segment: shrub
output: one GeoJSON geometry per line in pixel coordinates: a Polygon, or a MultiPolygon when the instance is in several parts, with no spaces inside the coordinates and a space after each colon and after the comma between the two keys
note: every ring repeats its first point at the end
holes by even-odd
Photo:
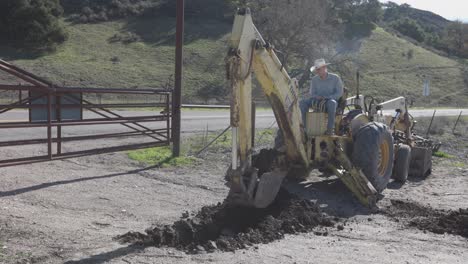
{"type": "Polygon", "coordinates": [[[7,44],[11,44],[22,47],[35,48],[53,48],[56,44],[64,42],[68,36],[59,20],[63,12],[58,0],[34,0],[30,1],[26,0],[4,0],[0,2],[0,32],[3,36],[2,40],[7,44]]]}
{"type": "Polygon", "coordinates": [[[413,20],[408,18],[403,18],[405,19],[400,19],[390,24],[393,28],[399,32],[404,35],[412,38],[419,42],[423,42],[425,39],[425,33],[423,29],[421,28],[417,22],[413,20]]]}
{"type": "Polygon", "coordinates": [[[127,32],[125,33],[120,33],[114,34],[110,39],[109,37],[108,42],[112,43],[119,42],[126,44],[130,44],[131,43],[140,41],[142,39],[136,34],[131,32],[127,32]]]}
{"type": "Polygon", "coordinates": [[[367,36],[374,30],[376,26],[375,24],[381,20],[383,13],[382,7],[379,1],[375,0],[351,0],[349,1],[333,0],[334,8],[332,9],[336,9],[338,19],[342,21],[346,27],[345,32],[345,36],[349,38],[367,36]]]}
{"type": "Polygon", "coordinates": [[[70,19],[75,22],[84,23],[91,23],[105,21],[112,19],[116,19],[139,15],[159,4],[162,1],[154,0],[60,0],[67,14],[70,14],[70,19]]]}
{"type": "MultiPolygon", "coordinates": [[[[86,23],[91,23],[142,15],[143,14],[151,14],[155,13],[160,14],[175,16],[176,0],[60,0],[65,9],[66,13],[71,15],[70,19],[75,22],[86,23]]],[[[219,19],[224,19],[227,14],[233,14],[234,6],[238,5],[240,1],[234,0],[185,0],[185,11],[186,17],[199,17],[219,19]]]]}
{"type": "Polygon", "coordinates": [[[414,51],[415,50],[412,49],[408,50],[408,51],[406,55],[408,60],[411,60],[414,56],[414,51]]]}
{"type": "MultiPolygon", "coordinates": [[[[234,6],[242,6],[241,1],[233,0],[191,0],[185,2],[185,13],[186,17],[200,17],[216,19],[224,19],[230,17],[234,12],[234,6]]],[[[160,11],[165,14],[176,14],[176,0],[165,0],[163,5],[161,5],[160,11]]],[[[251,6],[255,4],[258,0],[253,1],[249,1],[251,6]]]]}
{"type": "Polygon", "coordinates": [[[215,82],[211,82],[197,90],[197,96],[201,98],[206,102],[207,104],[210,99],[221,100],[228,94],[226,87],[222,86],[215,82]]]}

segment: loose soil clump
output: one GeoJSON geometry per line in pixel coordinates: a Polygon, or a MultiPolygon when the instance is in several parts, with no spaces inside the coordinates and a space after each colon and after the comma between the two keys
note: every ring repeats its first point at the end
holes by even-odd
{"type": "Polygon", "coordinates": [[[393,217],[399,217],[408,219],[408,225],[412,226],[424,231],[432,232],[438,234],[442,234],[446,233],[463,236],[463,237],[468,238],[468,209],[460,209],[457,211],[448,211],[438,210],[407,201],[395,200],[391,200],[392,205],[388,207],[385,213],[393,217]]]}
{"type": "MultiPolygon", "coordinates": [[[[232,251],[249,247],[256,244],[267,243],[284,238],[284,234],[291,234],[311,231],[314,227],[321,226],[331,227],[335,224],[330,218],[322,213],[317,205],[309,201],[300,199],[282,190],[274,203],[267,208],[261,209],[238,207],[233,207],[223,204],[203,207],[199,212],[192,216],[187,213],[183,214],[182,218],[171,225],[159,226],[146,230],[146,234],[131,232],[118,237],[117,240],[124,243],[131,243],[146,246],[154,246],[159,247],[163,246],[174,247],[192,253],[211,252],[217,249],[223,251],[232,251]]],[[[324,231],[321,235],[328,235],[324,231]]]]}

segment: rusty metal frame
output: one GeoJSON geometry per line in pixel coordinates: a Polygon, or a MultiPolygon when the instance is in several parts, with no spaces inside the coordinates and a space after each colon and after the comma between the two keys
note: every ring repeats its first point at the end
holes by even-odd
{"type": "Polygon", "coordinates": [[[0,105],[0,115],[14,109],[29,109],[29,122],[6,122],[0,123],[0,129],[23,128],[43,127],[47,128],[47,134],[45,138],[39,138],[22,140],[0,141],[0,147],[40,144],[47,144],[47,155],[22,158],[0,160],[0,167],[10,166],[82,156],[160,146],[168,146],[171,141],[171,107],[172,89],[131,89],[66,87],[58,86],[27,71],[0,59],[0,70],[25,82],[27,85],[20,84],[16,85],[6,84],[0,84],[0,91],[19,91],[18,101],[11,104],[0,105]],[[137,137],[150,137],[153,142],[126,145],[62,153],[62,143],[75,141],[104,139],[108,138],[137,137]],[[98,94],[152,95],[157,96],[159,100],[154,103],[126,103],[96,104],[84,99],[83,95],[91,93],[98,94]],[[104,124],[121,124],[132,131],[89,135],[62,137],[62,127],[77,126],[106,125],[104,124]],[[150,115],[126,117],[111,110],[113,108],[144,108],[146,107],[162,107],[165,111],[150,115]],[[62,120],[62,109],[80,107],[82,117],[77,120],[62,120]],[[31,113],[35,109],[47,109],[47,120],[39,122],[32,122],[31,113]],[[152,129],[142,123],[164,122],[164,128],[152,129]],[[100,118],[83,119],[83,109],[97,114],[100,118]],[[43,97],[47,98],[47,104],[31,104],[32,101],[43,97]],[[66,99],[74,104],[61,104],[61,100],[66,99]],[[22,98],[22,91],[28,91],[28,98],[22,98]],[[42,94],[37,96],[30,96],[33,91],[42,94]],[[52,120],[52,111],[55,111],[56,120],[52,120]],[[56,128],[56,136],[52,135],[52,128],[56,128]],[[57,150],[53,151],[54,142],[57,150]],[[54,96],[55,104],[51,103],[54,96]]]}

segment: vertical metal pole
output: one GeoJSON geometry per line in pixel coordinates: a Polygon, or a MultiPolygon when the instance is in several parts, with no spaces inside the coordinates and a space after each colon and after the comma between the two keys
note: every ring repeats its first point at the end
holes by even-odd
{"type": "Polygon", "coordinates": [[[256,118],[256,105],[254,101],[252,101],[251,121],[252,121],[251,127],[252,131],[252,140],[251,145],[252,143],[252,149],[254,149],[255,145],[255,138],[256,132],[255,128],[256,118]]]}
{"type": "MultiPolygon", "coordinates": [[[[61,140],[62,134],[62,129],[61,125],[58,125],[57,128],[57,155],[61,155],[61,148],[62,144],[61,140]]],[[[61,95],[57,94],[56,99],[56,119],[59,123],[61,120],[61,95]]]]}
{"type": "Polygon", "coordinates": [[[452,133],[455,133],[456,128],[458,124],[462,114],[462,110],[459,115],[453,128],[452,133]]]}
{"type": "Polygon", "coordinates": [[[356,99],[360,99],[360,72],[359,69],[356,73],[357,84],[356,89],[356,99]]]}
{"type": "Polygon", "coordinates": [[[238,128],[236,127],[232,127],[232,169],[235,170],[237,169],[238,153],[237,146],[238,148],[238,128]]]}
{"type": "Polygon", "coordinates": [[[430,130],[432,126],[433,121],[436,113],[436,111],[435,109],[430,123],[426,134],[426,137],[428,137],[430,130]]]}
{"type": "Polygon", "coordinates": [[[167,144],[170,144],[170,136],[171,138],[170,131],[170,115],[171,117],[170,110],[170,101],[169,94],[167,94],[165,95],[166,105],[166,109],[165,111],[167,120],[166,123],[166,138],[167,144]]]}
{"type": "Polygon", "coordinates": [[[50,92],[48,92],[47,97],[48,104],[47,117],[48,126],[47,127],[47,133],[48,151],[48,157],[51,161],[52,157],[52,115],[51,117],[52,109],[52,97],[50,92]]]}
{"type": "Polygon", "coordinates": [[[181,92],[182,88],[183,54],[183,46],[184,38],[183,40],[184,30],[184,0],[177,0],[176,6],[177,10],[176,27],[176,51],[175,74],[175,88],[173,92],[172,109],[172,132],[173,152],[173,156],[176,157],[180,156],[180,143],[181,121],[181,92]]]}

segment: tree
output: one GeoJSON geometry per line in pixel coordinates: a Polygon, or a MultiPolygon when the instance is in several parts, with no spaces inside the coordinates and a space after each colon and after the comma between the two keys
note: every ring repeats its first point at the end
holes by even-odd
{"type": "Polygon", "coordinates": [[[462,55],[467,47],[465,45],[466,40],[467,42],[468,36],[466,28],[468,26],[460,21],[455,21],[450,24],[449,25],[446,30],[446,40],[448,49],[452,51],[456,54],[458,55],[462,55]]]}
{"type": "Polygon", "coordinates": [[[417,22],[409,18],[403,18],[405,19],[400,19],[390,24],[393,28],[399,32],[404,35],[412,38],[420,42],[424,42],[426,37],[425,35],[425,31],[421,28],[417,22]]]}
{"type": "Polygon", "coordinates": [[[57,44],[66,41],[67,35],[63,26],[59,20],[63,12],[58,0],[2,0],[0,3],[0,33],[4,36],[1,40],[7,44],[11,44],[22,47],[43,48],[50,48],[57,44]]]}
{"type": "MultiPolygon", "coordinates": [[[[199,17],[223,20],[229,18],[230,20],[234,12],[236,7],[245,6],[250,1],[227,0],[189,0],[185,2],[185,14],[187,18],[194,17],[199,17]]],[[[162,0],[163,3],[159,9],[159,11],[165,14],[174,15],[176,14],[176,0],[162,0]]]]}
{"type": "Polygon", "coordinates": [[[308,77],[309,69],[314,60],[319,57],[331,57],[326,55],[334,53],[334,44],[341,34],[341,26],[332,17],[332,10],[328,0],[252,0],[245,3],[252,9],[254,22],[259,29],[265,39],[273,45],[278,52],[281,60],[286,64],[293,61],[300,65],[304,62],[303,74],[301,79],[300,84],[304,84],[308,77]]]}
{"type": "Polygon", "coordinates": [[[227,87],[215,81],[208,81],[208,83],[202,87],[198,90],[197,89],[196,95],[201,98],[206,102],[204,103],[209,103],[209,99],[214,99],[220,101],[222,101],[226,96],[229,92],[227,91],[227,87]]]}
{"type": "Polygon", "coordinates": [[[375,29],[375,24],[381,20],[383,16],[383,12],[381,3],[377,0],[332,0],[333,4],[333,10],[336,10],[336,16],[341,20],[344,25],[346,25],[345,34],[347,38],[367,36],[375,29]]]}
{"type": "Polygon", "coordinates": [[[90,23],[104,21],[111,19],[115,19],[124,18],[132,16],[137,16],[142,14],[154,7],[158,6],[164,0],[60,0],[61,3],[67,14],[71,14],[70,18],[72,21],[84,23],[90,23]]]}

